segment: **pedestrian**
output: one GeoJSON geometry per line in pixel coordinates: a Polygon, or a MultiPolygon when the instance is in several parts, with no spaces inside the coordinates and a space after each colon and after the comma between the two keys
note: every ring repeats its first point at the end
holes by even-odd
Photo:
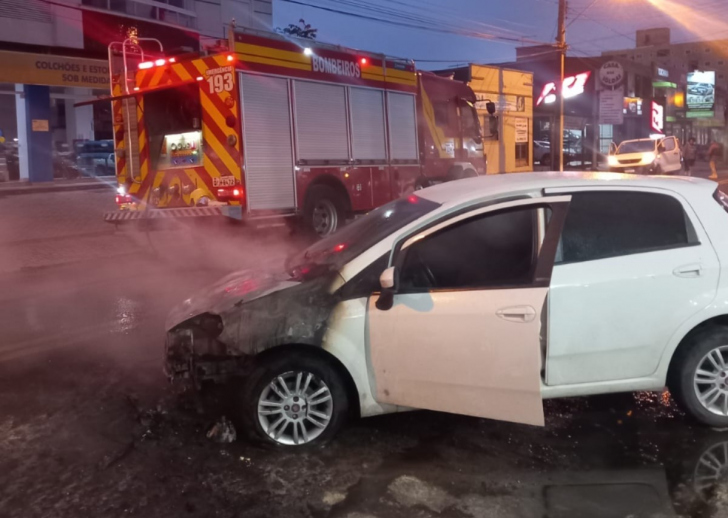
{"type": "Polygon", "coordinates": [[[709,178],[717,180],[718,179],[716,162],[721,152],[720,146],[716,141],[712,141],[708,151],[708,156],[711,173],[709,178]]]}
{"type": "Polygon", "coordinates": [[[691,137],[688,142],[683,151],[684,167],[685,171],[688,176],[691,176],[691,171],[694,166],[696,162],[697,156],[697,150],[695,138],[691,137]]]}

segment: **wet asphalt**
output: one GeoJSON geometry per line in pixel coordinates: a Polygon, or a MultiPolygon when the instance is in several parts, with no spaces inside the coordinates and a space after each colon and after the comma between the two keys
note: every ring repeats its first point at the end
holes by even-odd
{"type": "Polygon", "coordinates": [[[214,390],[202,396],[168,385],[161,372],[164,318],[172,305],[231,269],[274,264],[292,250],[280,231],[250,231],[233,228],[204,227],[193,232],[174,230],[122,231],[113,235],[128,244],[122,254],[0,274],[0,517],[140,516],[145,517],[520,517],[728,517],[728,432],[693,425],[676,407],[668,394],[630,394],[546,402],[546,428],[541,428],[431,412],[414,412],[353,421],[327,447],[295,453],[257,446],[242,438],[231,444],[218,444],[206,438],[206,432],[225,413],[224,394],[214,390]]]}

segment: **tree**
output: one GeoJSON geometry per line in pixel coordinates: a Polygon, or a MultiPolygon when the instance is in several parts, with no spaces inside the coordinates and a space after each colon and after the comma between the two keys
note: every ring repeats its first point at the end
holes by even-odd
{"type": "Polygon", "coordinates": [[[315,40],[317,36],[317,29],[312,28],[311,25],[306,23],[304,19],[300,19],[298,24],[290,24],[286,27],[282,29],[277,27],[276,32],[300,38],[315,40]]]}

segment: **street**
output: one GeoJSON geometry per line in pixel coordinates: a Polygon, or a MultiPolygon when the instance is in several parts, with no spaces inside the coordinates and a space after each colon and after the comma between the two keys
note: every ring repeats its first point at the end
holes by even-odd
{"type": "Polygon", "coordinates": [[[167,383],[162,371],[165,316],[173,304],[231,270],[274,265],[300,246],[281,229],[252,230],[218,220],[148,229],[116,228],[101,221],[102,212],[115,209],[112,191],[95,191],[0,196],[0,516],[8,518],[102,516],[338,517],[359,518],[420,517],[728,517],[728,432],[692,425],[667,394],[632,394],[546,401],[546,428],[541,428],[431,412],[411,412],[351,422],[328,447],[293,453],[253,445],[243,437],[226,445],[209,440],[205,434],[226,412],[225,395],[214,389],[202,396],[167,383]]]}

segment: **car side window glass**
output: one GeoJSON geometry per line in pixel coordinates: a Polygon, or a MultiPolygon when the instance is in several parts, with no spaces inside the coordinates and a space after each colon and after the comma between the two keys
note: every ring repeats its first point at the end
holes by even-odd
{"type": "Polygon", "coordinates": [[[697,243],[697,235],[680,202],[672,196],[659,194],[634,192],[612,192],[574,193],[569,207],[556,260],[557,263],[574,263],[679,247],[697,243]]]}
{"type": "Polygon", "coordinates": [[[534,273],[538,249],[537,236],[538,220],[536,207],[491,213],[468,219],[445,228],[413,244],[407,249],[400,275],[400,292],[436,289],[460,289],[520,286],[531,284],[534,273]]]}
{"type": "Polygon", "coordinates": [[[675,140],[671,138],[670,138],[663,140],[663,143],[665,151],[673,151],[675,148],[675,140]]]}

